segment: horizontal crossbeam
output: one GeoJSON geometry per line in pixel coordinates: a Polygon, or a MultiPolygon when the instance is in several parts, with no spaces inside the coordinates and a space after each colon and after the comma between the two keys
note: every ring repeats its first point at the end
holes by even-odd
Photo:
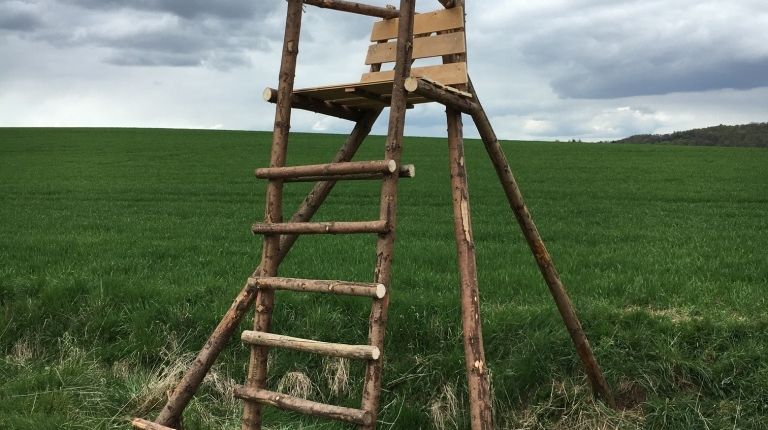
{"type": "Polygon", "coordinates": [[[348,222],[321,222],[313,223],[309,222],[289,223],[254,223],[251,231],[255,234],[343,234],[366,233],[377,233],[381,234],[389,232],[389,227],[386,221],[382,220],[376,221],[348,222]]]}
{"type": "Polygon", "coordinates": [[[324,404],[295,397],[284,394],[256,388],[241,386],[236,386],[234,390],[234,396],[243,400],[256,402],[303,414],[337,420],[360,425],[370,425],[373,421],[372,415],[366,411],[324,404]]]}
{"type": "Polygon", "coordinates": [[[331,176],[351,174],[382,173],[394,173],[397,169],[397,163],[393,160],[376,160],[374,161],[365,161],[334,163],[311,165],[282,167],[262,168],[256,169],[255,176],[260,179],[276,179],[299,178],[309,176],[331,176]]]}
{"type": "Polygon", "coordinates": [[[277,347],[312,353],[335,357],[365,360],[378,360],[381,354],[378,347],[366,345],[351,345],[335,343],[330,343],[256,331],[244,331],[241,336],[241,340],[252,345],[277,347]]]}
{"type": "Polygon", "coordinates": [[[369,297],[381,299],[386,295],[386,289],[385,285],[377,283],[362,283],[332,280],[316,280],[289,278],[270,277],[254,277],[248,279],[248,284],[256,288],[263,289],[286,290],[304,292],[311,292],[331,294],[369,297]]]}
{"type": "Polygon", "coordinates": [[[393,7],[380,7],[342,0],[304,0],[304,3],[322,8],[334,9],[341,11],[354,13],[369,16],[377,17],[385,19],[398,18],[399,16],[399,11],[393,7]]]}
{"type": "Polygon", "coordinates": [[[442,104],[463,113],[471,115],[480,109],[480,105],[472,98],[471,94],[461,92],[453,88],[438,85],[432,82],[427,79],[415,77],[408,77],[405,82],[405,88],[408,92],[417,94],[431,100],[442,104]]]}
{"type": "MultiPolygon", "coordinates": [[[[361,180],[380,179],[385,175],[381,173],[364,173],[360,174],[330,175],[324,175],[308,176],[297,178],[288,178],[283,181],[286,182],[309,182],[332,181],[338,181],[342,180],[346,181],[353,180],[361,180]]],[[[400,178],[411,178],[415,177],[415,166],[411,164],[403,165],[398,169],[398,174],[400,178]]]]}

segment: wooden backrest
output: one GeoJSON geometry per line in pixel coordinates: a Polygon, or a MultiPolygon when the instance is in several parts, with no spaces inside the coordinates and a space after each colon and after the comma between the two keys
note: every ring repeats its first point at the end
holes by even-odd
{"type": "MultiPolygon", "coordinates": [[[[463,8],[457,7],[450,9],[444,9],[428,13],[416,14],[414,18],[414,35],[413,58],[418,59],[465,53],[466,47],[464,28],[465,24],[463,8]]],[[[370,45],[365,63],[371,65],[394,62],[396,58],[396,48],[399,19],[395,18],[375,22],[371,35],[371,41],[375,43],[370,45]]],[[[412,68],[411,76],[426,77],[446,85],[455,85],[468,83],[466,63],[462,62],[442,65],[412,68]]],[[[392,80],[395,72],[389,71],[364,73],[360,82],[372,82],[392,80]]]]}

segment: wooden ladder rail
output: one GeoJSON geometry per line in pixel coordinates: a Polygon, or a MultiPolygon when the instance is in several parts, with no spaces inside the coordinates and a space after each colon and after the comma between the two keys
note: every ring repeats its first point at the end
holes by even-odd
{"type": "MultiPolygon", "coordinates": [[[[284,39],[278,86],[275,118],[269,168],[285,166],[287,148],[292,110],[291,101],[293,93],[296,70],[303,9],[303,0],[287,0],[288,4],[284,39]]],[[[247,387],[262,389],[266,387],[267,374],[268,346],[252,345],[248,369],[247,387]]],[[[280,234],[264,235],[262,257],[259,277],[275,277],[281,260],[278,256],[280,251],[280,234]]],[[[258,290],[254,312],[254,331],[271,332],[272,312],[274,301],[274,290],[258,290]]],[[[269,179],[267,187],[265,218],[265,223],[279,223],[283,221],[282,205],[283,183],[282,179],[269,179]]],[[[262,422],[262,405],[255,402],[245,402],[242,423],[242,430],[260,430],[262,422]]]]}
{"type": "MultiPolygon", "coordinates": [[[[391,104],[384,158],[395,160],[398,166],[401,165],[402,143],[404,135],[404,127],[407,104],[407,92],[405,88],[405,80],[410,74],[413,49],[413,24],[415,12],[415,0],[401,0],[400,4],[398,33],[391,104]]],[[[387,292],[383,298],[374,301],[369,319],[369,344],[384,351],[384,339],[387,322],[390,299],[390,291],[391,271],[395,238],[397,195],[399,175],[388,175],[382,182],[379,219],[387,220],[390,230],[386,233],[379,235],[376,248],[377,260],[374,278],[376,283],[387,285],[387,292]]],[[[369,430],[375,429],[380,400],[384,357],[378,360],[368,362],[366,367],[361,409],[371,413],[372,423],[360,425],[360,429],[369,430]]]]}

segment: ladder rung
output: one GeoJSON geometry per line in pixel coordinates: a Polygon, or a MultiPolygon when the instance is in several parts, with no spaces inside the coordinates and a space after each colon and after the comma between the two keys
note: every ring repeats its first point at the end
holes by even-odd
{"type": "Polygon", "coordinates": [[[366,360],[378,360],[380,356],[380,351],[378,347],[367,345],[352,345],[322,342],[318,341],[298,338],[257,331],[244,331],[241,336],[241,340],[249,344],[262,346],[279,347],[301,351],[336,357],[366,360]]]}
{"type": "Polygon", "coordinates": [[[289,278],[273,277],[255,277],[248,280],[249,286],[262,289],[287,290],[305,292],[312,292],[332,294],[359,296],[377,298],[383,298],[386,293],[386,289],[385,285],[377,283],[360,283],[332,280],[316,280],[289,278]]]}
{"type": "Polygon", "coordinates": [[[329,176],[353,174],[388,173],[393,173],[397,171],[397,163],[393,160],[378,160],[376,161],[369,161],[347,162],[324,164],[283,167],[260,168],[255,170],[255,177],[262,179],[275,179],[298,178],[309,176],[329,176]]]}
{"type": "MultiPolygon", "coordinates": [[[[332,175],[325,175],[305,176],[298,178],[288,178],[283,181],[286,182],[315,182],[322,181],[359,180],[380,179],[385,175],[382,173],[364,173],[360,174],[349,174],[330,176],[332,175]]],[[[398,169],[398,174],[400,178],[411,178],[415,177],[415,166],[411,164],[403,165],[398,169]]]]}
{"type": "Polygon", "coordinates": [[[318,222],[314,223],[310,222],[284,223],[256,223],[252,225],[252,232],[255,234],[340,234],[363,233],[387,233],[389,229],[388,223],[382,219],[377,221],[349,222],[318,222]]]}
{"type": "Polygon", "coordinates": [[[165,426],[146,420],[139,418],[134,418],[131,424],[135,429],[144,430],[173,430],[175,429],[165,426]]]}
{"type": "Polygon", "coordinates": [[[234,396],[243,400],[256,402],[269,405],[283,409],[308,415],[337,420],[360,425],[371,425],[373,420],[369,412],[362,410],[330,405],[311,401],[276,392],[238,385],[234,390],[234,396]]]}

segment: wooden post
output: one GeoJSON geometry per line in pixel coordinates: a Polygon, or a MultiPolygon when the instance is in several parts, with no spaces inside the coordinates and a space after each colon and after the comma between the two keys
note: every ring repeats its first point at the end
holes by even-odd
{"type": "Polygon", "coordinates": [[[460,282],[461,318],[469,396],[471,425],[472,430],[493,430],[493,410],[488,368],[484,353],[475,249],[472,229],[463,142],[461,113],[447,107],[449,155],[450,172],[454,219],[454,226],[460,282]]]}
{"type": "MultiPolygon", "coordinates": [[[[303,7],[303,0],[288,0],[287,14],[282,58],[279,76],[278,92],[270,162],[269,167],[283,167],[285,164],[291,117],[291,105],[297,60],[303,7]]],[[[267,376],[268,346],[252,346],[247,383],[248,387],[260,389],[265,388],[267,376]]],[[[254,320],[254,331],[269,332],[271,328],[272,311],[274,303],[274,290],[259,290],[256,300],[254,320]]],[[[273,179],[268,182],[265,215],[265,223],[279,223],[283,221],[282,198],[283,183],[281,179],[273,179]]],[[[265,235],[262,255],[261,276],[276,276],[280,258],[280,234],[265,235]]],[[[242,430],[260,430],[262,421],[261,405],[254,402],[246,402],[242,422],[242,430]]]]}
{"type": "MultiPolygon", "coordinates": [[[[404,87],[405,80],[410,74],[413,46],[413,23],[415,11],[415,0],[401,0],[396,57],[388,131],[384,158],[395,160],[397,165],[401,165],[402,142],[404,134],[405,115],[407,106],[407,93],[404,87]]],[[[387,220],[391,231],[380,235],[377,244],[377,260],[375,272],[375,282],[387,286],[387,293],[382,299],[374,300],[369,321],[369,344],[384,351],[384,338],[387,321],[391,287],[390,282],[395,235],[398,175],[385,176],[382,182],[380,208],[380,219],[387,220]]],[[[367,363],[361,408],[372,415],[372,424],[362,425],[361,429],[374,430],[380,401],[382,369],[384,360],[382,356],[381,360],[367,363]]]]}
{"type": "MultiPolygon", "coordinates": [[[[251,306],[256,296],[257,288],[247,282],[202,348],[176,387],[155,421],[161,425],[177,427],[182,413],[220,353],[251,306]]],[[[369,132],[380,114],[382,110],[374,110],[366,113],[356,125],[344,144],[336,153],[333,162],[350,161],[369,132]]],[[[290,220],[293,222],[306,222],[311,219],[335,186],[335,181],[317,182],[290,220]]],[[[280,263],[298,238],[296,234],[281,236],[280,249],[277,257],[280,263]]],[[[259,276],[261,272],[261,265],[252,272],[252,276],[259,276]]]]}
{"type": "MultiPolygon", "coordinates": [[[[493,430],[493,409],[488,366],[485,358],[480,311],[479,288],[477,278],[476,255],[472,229],[468,186],[464,153],[462,112],[448,104],[446,110],[450,172],[454,220],[454,230],[457,249],[457,258],[460,277],[460,294],[462,329],[470,409],[470,422],[472,430],[493,430]]],[[[466,53],[444,56],[443,63],[466,62],[466,53]]],[[[464,0],[456,0],[455,6],[464,7],[464,0]]],[[[466,85],[456,86],[459,91],[466,90],[466,85]]],[[[473,106],[469,112],[477,108],[473,100],[473,106]]]]}
{"type": "Polygon", "coordinates": [[[469,84],[469,90],[480,107],[472,116],[490,158],[515,216],[553,298],[575,346],[577,352],[583,364],[593,390],[609,406],[614,407],[615,403],[609,387],[597,362],[570,299],[526,205],[520,190],[489,120],[480,102],[470,79],[469,84]]]}

